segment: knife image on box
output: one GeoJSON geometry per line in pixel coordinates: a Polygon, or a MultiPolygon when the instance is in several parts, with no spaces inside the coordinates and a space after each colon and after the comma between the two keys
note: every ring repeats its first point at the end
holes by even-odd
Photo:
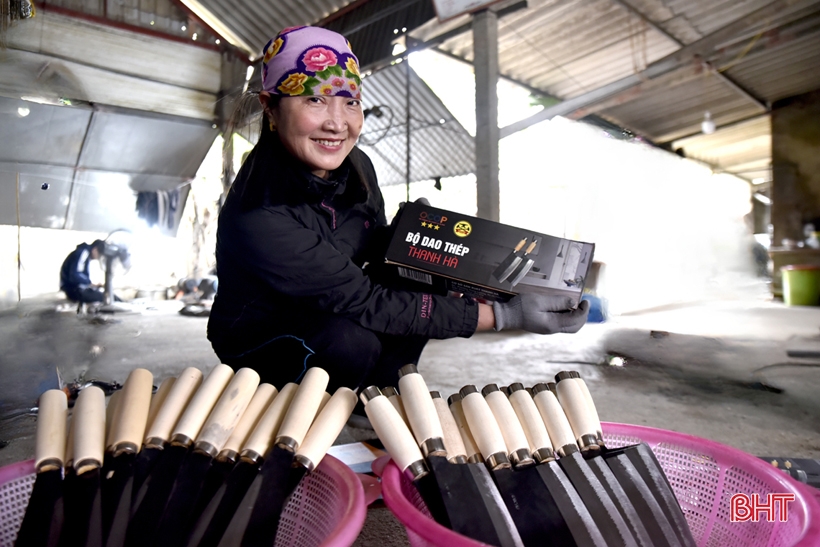
{"type": "MultiPolygon", "coordinates": [[[[654,541],[660,541],[659,537],[651,537],[633,502],[632,492],[627,492],[612,470],[600,456],[601,452],[597,432],[596,419],[588,410],[587,399],[582,390],[567,372],[562,372],[556,375],[556,396],[568,419],[578,446],[581,450],[589,467],[602,483],[609,494],[639,545],[647,547],[654,545],[654,541]]],[[[636,497],[633,501],[641,501],[636,497]]]]}
{"type": "Polygon", "coordinates": [[[59,536],[60,518],[54,518],[55,507],[62,496],[63,484],[63,471],[67,430],[67,396],[62,390],[54,389],[43,392],[38,401],[38,408],[35,453],[35,467],[37,475],[21,526],[18,532],[15,545],[22,547],[44,546],[49,544],[49,537],[59,536]]]}
{"type": "MultiPolygon", "coordinates": [[[[686,546],[693,546],[694,542],[679,505],[661,469],[650,448],[645,443],[608,451],[601,440],[602,452],[605,461],[629,497],[642,519],[653,545],[686,546]],[[676,517],[682,521],[676,522],[676,517]]],[[[577,373],[559,373],[563,382],[571,381],[581,386],[587,411],[594,424],[600,424],[594,404],[584,382],[577,373]]],[[[565,397],[577,397],[578,393],[572,390],[564,394],[565,397]]],[[[557,389],[562,389],[560,382],[557,389]]]]}
{"type": "Polygon", "coordinates": [[[531,253],[534,251],[538,241],[533,241],[527,248],[517,268],[509,276],[511,286],[515,286],[530,270],[534,264],[534,259],[530,257],[531,253]]]}
{"type": "Polygon", "coordinates": [[[474,386],[465,386],[461,391],[463,408],[468,424],[481,452],[485,457],[489,470],[526,546],[533,547],[543,544],[545,537],[550,537],[556,544],[572,546],[576,544],[551,494],[541,481],[532,459],[526,437],[505,394],[501,392],[496,384],[488,384],[479,395],[474,386]]]}
{"type": "MultiPolygon", "coordinates": [[[[546,383],[540,383],[533,386],[533,398],[547,430],[556,454],[559,456],[558,465],[574,487],[596,524],[608,546],[638,546],[637,542],[623,517],[600,480],[592,471],[579,450],[573,431],[562,408],[555,395],[546,383]]],[[[559,475],[552,466],[538,466],[542,479],[548,484],[559,475]]]]}
{"type": "Polygon", "coordinates": [[[500,282],[503,282],[515,269],[521,261],[523,254],[522,250],[528,238],[523,238],[515,247],[513,251],[501,262],[493,272],[493,276],[500,282]]]}

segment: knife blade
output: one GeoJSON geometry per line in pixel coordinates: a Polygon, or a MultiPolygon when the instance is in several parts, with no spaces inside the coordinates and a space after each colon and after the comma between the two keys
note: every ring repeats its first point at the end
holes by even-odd
{"type": "Polygon", "coordinates": [[[288,477],[296,450],[304,439],[322,401],[329,379],[328,373],[320,367],[307,368],[280,427],[273,445],[259,471],[261,486],[241,542],[243,547],[271,545],[275,536],[271,535],[272,524],[278,525],[278,520],[287,497],[288,477]]]}
{"type": "Polygon", "coordinates": [[[521,261],[523,253],[521,251],[526,243],[527,239],[526,237],[521,239],[514,249],[497,267],[493,272],[493,276],[500,282],[504,282],[508,276],[512,273],[521,261]]]}
{"type": "Polygon", "coordinates": [[[62,520],[54,515],[59,500],[62,496],[63,484],[63,471],[67,430],[67,396],[62,390],[54,389],[43,392],[38,401],[38,407],[35,452],[35,467],[37,475],[21,526],[19,528],[15,545],[21,547],[38,547],[48,545],[50,537],[59,537],[60,527],[62,520]]]}
{"type": "MultiPolygon", "coordinates": [[[[562,408],[555,395],[546,383],[540,383],[533,386],[533,399],[545,425],[556,454],[559,454],[558,466],[573,486],[591,515],[608,546],[627,546],[634,547],[638,545],[630,529],[599,478],[594,474],[580,452],[572,429],[562,408]]],[[[560,477],[553,465],[537,467],[545,482],[558,480],[560,477]]]]}
{"type": "Polygon", "coordinates": [[[129,547],[142,547],[156,542],[154,533],[160,520],[180,467],[217,401],[234,375],[234,371],[227,365],[219,364],[213,368],[194,394],[173,428],[169,444],[163,451],[137,494],[136,505],[127,529],[125,545],[129,547]]]}
{"type": "Polygon", "coordinates": [[[239,368],[213,408],[196,439],[192,450],[181,465],[158,524],[155,545],[174,547],[183,543],[197,517],[193,513],[206,476],[216,456],[229,438],[248,406],[259,384],[260,376],[255,370],[248,368],[239,368]]]}
{"type": "Polygon", "coordinates": [[[556,386],[557,398],[568,419],[578,446],[583,454],[585,461],[604,486],[639,545],[647,547],[653,545],[653,541],[660,541],[660,537],[651,537],[645,525],[634,505],[638,498],[633,499],[600,455],[600,448],[595,421],[588,409],[586,397],[576,382],[570,380],[571,376],[560,372],[556,377],[556,386]]]}
{"type": "Polygon", "coordinates": [[[522,257],[522,261],[516,270],[511,275],[512,278],[510,282],[511,286],[515,286],[530,270],[534,264],[534,260],[529,257],[537,245],[537,241],[533,241],[527,248],[526,251],[522,257]]]}
{"type": "MultiPolygon", "coordinates": [[[[101,481],[103,532],[103,541],[107,540],[116,513],[120,504],[124,504],[123,511],[130,512],[132,491],[125,491],[133,472],[133,465],[142,444],[153,388],[153,374],[146,369],[138,368],[130,372],[119,393],[109,427],[109,438],[101,481]]],[[[114,402],[110,401],[109,406],[114,402]]]]}

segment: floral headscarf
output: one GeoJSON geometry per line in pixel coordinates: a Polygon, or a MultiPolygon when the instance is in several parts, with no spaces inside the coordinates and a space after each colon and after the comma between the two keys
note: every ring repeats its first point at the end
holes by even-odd
{"type": "Polygon", "coordinates": [[[264,90],[274,95],[289,96],[343,96],[361,99],[361,79],[357,58],[353,55],[349,42],[338,33],[318,27],[303,26],[284,29],[264,47],[264,52],[262,77],[264,90]]]}

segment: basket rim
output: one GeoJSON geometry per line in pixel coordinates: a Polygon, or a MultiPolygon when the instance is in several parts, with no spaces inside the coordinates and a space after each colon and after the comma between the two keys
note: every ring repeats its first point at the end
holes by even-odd
{"type": "MultiPolygon", "coordinates": [[[[820,536],[820,493],[782,473],[757,457],[724,444],[688,434],[645,426],[607,422],[601,422],[603,433],[637,437],[653,447],[663,443],[669,443],[704,453],[715,458],[721,466],[742,464],[745,469],[753,472],[771,482],[777,483],[783,490],[797,494],[794,503],[799,503],[805,517],[801,533],[791,547],[815,547],[820,536]]],[[[386,504],[400,522],[413,532],[434,545],[451,545],[461,547],[472,547],[486,544],[472,540],[448,529],[422,514],[401,492],[402,473],[392,459],[385,467],[383,475],[383,496],[386,504]]]]}

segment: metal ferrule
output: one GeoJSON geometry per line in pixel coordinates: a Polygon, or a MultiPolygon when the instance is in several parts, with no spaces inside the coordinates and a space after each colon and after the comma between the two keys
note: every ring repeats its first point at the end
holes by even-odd
{"type": "Polygon", "coordinates": [[[581,374],[576,371],[568,371],[569,374],[571,378],[581,378],[581,374]]]}
{"type": "Polygon", "coordinates": [[[170,440],[170,444],[174,446],[180,446],[188,448],[195,441],[186,435],[182,434],[175,434],[170,440]]]}
{"type": "Polygon", "coordinates": [[[413,462],[406,468],[405,472],[410,474],[411,480],[417,480],[422,477],[428,474],[429,472],[423,460],[418,460],[413,462]]]}
{"type": "Polygon", "coordinates": [[[82,475],[88,472],[101,468],[101,463],[97,460],[89,458],[75,462],[74,468],[77,475],[82,475]]]}
{"type": "Polygon", "coordinates": [[[554,394],[557,396],[557,390],[556,383],[550,382],[548,382],[547,385],[548,389],[554,394]]]}
{"type": "Polygon", "coordinates": [[[533,396],[534,394],[533,388],[529,387],[526,388],[526,391],[531,395],[529,396],[533,396]]]}
{"type": "Polygon", "coordinates": [[[478,392],[477,388],[473,385],[466,385],[459,390],[459,394],[463,400],[467,395],[469,395],[473,393],[478,393],[478,392]]]}
{"type": "Polygon", "coordinates": [[[228,450],[223,450],[217,455],[216,460],[221,463],[225,463],[234,464],[237,462],[239,455],[237,451],[230,449],[226,449],[228,450]]]}
{"type": "Polygon", "coordinates": [[[116,457],[127,454],[135,454],[139,452],[139,447],[135,443],[129,442],[124,442],[119,444],[112,447],[112,456],[116,457]]]}
{"type": "Polygon", "coordinates": [[[448,397],[447,402],[449,407],[450,406],[455,402],[459,402],[462,400],[462,396],[460,394],[456,393],[448,397]]]}
{"type": "Polygon", "coordinates": [[[517,382],[510,384],[508,387],[508,394],[510,395],[518,391],[524,390],[525,389],[522,383],[518,382],[517,382]]]}
{"type": "Polygon", "coordinates": [[[418,373],[417,365],[413,364],[409,364],[402,367],[398,370],[398,378],[411,374],[418,373]]]}
{"type": "Polygon", "coordinates": [[[458,455],[448,459],[449,462],[455,464],[464,464],[468,463],[468,460],[465,455],[458,455]]]}
{"type": "Polygon", "coordinates": [[[503,452],[500,452],[489,455],[486,459],[486,464],[491,470],[502,469],[507,469],[511,467],[511,463],[507,455],[503,452]]]}
{"type": "Polygon", "coordinates": [[[286,436],[281,436],[274,441],[276,446],[290,451],[291,452],[295,452],[300,444],[296,440],[290,437],[286,436]]]}
{"type": "Polygon", "coordinates": [[[549,388],[547,384],[542,382],[543,383],[538,383],[533,386],[532,389],[532,395],[534,396],[540,393],[545,391],[549,391],[549,388]]]}
{"type": "Polygon", "coordinates": [[[578,443],[583,452],[600,450],[600,446],[598,443],[598,439],[597,434],[587,434],[582,436],[578,439],[578,443]]]}
{"type": "Polygon", "coordinates": [[[529,466],[534,464],[535,462],[530,454],[528,449],[522,448],[510,453],[509,458],[513,466],[517,468],[521,468],[529,466]]]}
{"type": "Polygon", "coordinates": [[[605,442],[604,440],[601,432],[597,432],[597,442],[599,446],[603,447],[605,446],[605,442]]]}
{"type": "Polygon", "coordinates": [[[162,449],[166,446],[166,441],[159,437],[152,437],[147,439],[146,439],[144,444],[146,448],[158,449],[162,449]]]}
{"type": "Polygon", "coordinates": [[[211,458],[215,458],[219,453],[219,449],[215,446],[209,442],[205,441],[200,441],[195,444],[194,451],[207,456],[211,458]]]}
{"type": "Polygon", "coordinates": [[[439,437],[432,437],[422,442],[420,446],[422,453],[425,457],[436,456],[446,456],[446,450],[444,446],[443,439],[439,437]]]}
{"type": "Polygon", "coordinates": [[[305,468],[308,472],[312,472],[316,466],[314,462],[305,456],[300,454],[296,454],[294,458],[294,464],[297,464],[305,468]]]}
{"type": "Polygon", "coordinates": [[[380,390],[383,395],[387,397],[390,397],[399,395],[399,394],[395,387],[390,386],[386,387],[385,387],[380,390]]]}
{"type": "Polygon", "coordinates": [[[561,371],[555,375],[555,382],[558,383],[563,380],[569,379],[573,378],[572,373],[569,371],[561,371]]]}
{"type": "Polygon", "coordinates": [[[541,463],[549,462],[556,460],[555,455],[552,449],[547,447],[543,447],[534,451],[532,455],[536,462],[541,463]]]}
{"type": "Polygon", "coordinates": [[[40,462],[36,469],[38,473],[40,472],[44,472],[63,468],[63,461],[59,458],[47,458],[40,462]]]}
{"type": "Polygon", "coordinates": [[[430,394],[431,398],[435,399],[437,398],[441,399],[442,397],[441,393],[438,391],[433,390],[435,391],[430,391],[430,394]]]}
{"type": "Polygon", "coordinates": [[[558,454],[562,457],[566,457],[580,451],[577,445],[573,443],[574,444],[568,444],[558,449],[558,454]]]}
{"type": "Polygon", "coordinates": [[[484,463],[484,461],[483,457],[480,453],[476,453],[467,459],[467,463],[484,463]]]}
{"type": "Polygon", "coordinates": [[[498,385],[493,383],[487,385],[482,388],[481,393],[484,397],[485,397],[491,393],[495,392],[500,391],[498,385]]]}
{"type": "Polygon", "coordinates": [[[362,403],[366,405],[369,401],[379,396],[382,396],[382,393],[377,386],[369,386],[360,392],[359,397],[361,399],[362,403]]]}
{"type": "Polygon", "coordinates": [[[261,463],[263,459],[262,455],[255,451],[250,449],[246,449],[241,452],[240,456],[241,460],[251,464],[257,465],[261,463]]]}

